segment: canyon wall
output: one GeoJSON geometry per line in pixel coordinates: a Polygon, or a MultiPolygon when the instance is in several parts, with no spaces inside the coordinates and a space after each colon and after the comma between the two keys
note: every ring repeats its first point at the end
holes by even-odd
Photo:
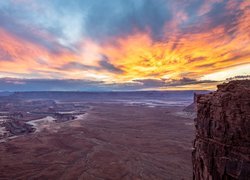
{"type": "Polygon", "coordinates": [[[240,179],[244,180],[250,179],[250,80],[243,80],[241,81],[233,81],[219,85],[218,86],[218,90],[209,94],[201,95],[196,95],[197,111],[197,118],[195,119],[196,135],[194,143],[194,150],[192,155],[193,167],[193,179],[198,180],[229,180],[240,179]]]}

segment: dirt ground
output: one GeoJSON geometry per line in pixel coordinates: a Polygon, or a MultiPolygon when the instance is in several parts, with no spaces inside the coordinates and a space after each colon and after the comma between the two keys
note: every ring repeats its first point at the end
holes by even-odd
{"type": "Polygon", "coordinates": [[[32,134],[24,135],[0,144],[0,179],[80,179],[95,180],[108,179],[112,180],[127,179],[161,180],[174,179],[192,179],[192,170],[191,159],[192,143],[194,136],[194,129],[193,120],[187,117],[178,115],[183,107],[159,107],[137,106],[129,106],[122,104],[109,104],[93,103],[87,114],[82,119],[56,124],[52,127],[32,134]]]}

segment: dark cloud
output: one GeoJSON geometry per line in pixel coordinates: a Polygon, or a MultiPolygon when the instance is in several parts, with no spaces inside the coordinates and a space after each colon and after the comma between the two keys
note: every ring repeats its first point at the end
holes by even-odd
{"type": "Polygon", "coordinates": [[[65,64],[62,66],[58,68],[55,69],[64,70],[101,70],[100,67],[93,66],[87,65],[82,64],[77,62],[70,62],[66,64],[65,64]]]}
{"type": "Polygon", "coordinates": [[[218,81],[206,80],[198,80],[185,77],[181,78],[183,79],[176,79],[178,80],[173,79],[173,80],[166,81],[166,85],[169,86],[176,86],[191,85],[199,84],[210,83],[215,83],[218,81]]]}
{"type": "Polygon", "coordinates": [[[61,91],[59,90],[66,91],[75,91],[79,90],[86,91],[97,91],[108,90],[102,86],[102,82],[98,81],[77,80],[65,79],[66,80],[52,79],[26,79],[6,78],[1,78],[0,81],[0,91],[58,91],[56,90],[61,91]]]}
{"type": "Polygon", "coordinates": [[[99,61],[99,65],[100,65],[102,69],[104,69],[113,73],[122,73],[125,72],[121,69],[120,69],[109,62],[109,61],[108,57],[104,56],[103,56],[102,60],[99,61]]]}
{"type": "Polygon", "coordinates": [[[0,91],[54,91],[119,91],[136,90],[140,90],[144,88],[142,87],[145,87],[138,83],[116,83],[108,84],[104,82],[100,81],[92,81],[84,80],[76,79],[78,80],[68,79],[29,79],[7,78],[0,78],[0,91]]]}
{"type": "Polygon", "coordinates": [[[138,79],[133,81],[136,82],[140,84],[141,86],[149,88],[154,87],[162,87],[166,85],[165,81],[164,80],[154,79],[138,79]]]}
{"type": "Polygon", "coordinates": [[[237,76],[225,79],[228,81],[237,80],[244,80],[249,79],[250,81],[250,75],[239,75],[241,76],[237,76]]]}
{"type": "Polygon", "coordinates": [[[84,80],[76,79],[78,80],[68,79],[29,79],[7,78],[0,78],[0,91],[123,91],[132,90],[130,91],[139,90],[143,90],[153,88],[165,88],[175,86],[179,86],[199,84],[206,83],[213,83],[217,81],[213,81],[205,80],[201,81],[187,78],[185,78],[178,80],[171,80],[165,81],[167,80],[147,79],[139,79],[132,82],[122,83],[112,83],[108,84],[102,81],[96,81],[84,80]]]}
{"type": "Polygon", "coordinates": [[[196,15],[202,6],[206,1],[207,0],[189,0],[188,4],[187,2],[186,4],[185,11],[188,15],[188,16],[192,18],[192,17],[196,16],[196,15]]]}
{"type": "Polygon", "coordinates": [[[84,36],[88,36],[97,41],[107,40],[111,37],[124,36],[128,35],[136,31],[150,31],[153,38],[156,39],[160,39],[163,35],[165,23],[171,20],[172,14],[169,8],[168,1],[164,0],[125,0],[107,0],[78,0],[74,1],[62,0],[56,0],[52,1],[48,0],[44,0],[42,5],[31,1],[29,6],[25,2],[21,3],[11,4],[0,7],[0,25],[9,31],[19,36],[40,44],[53,50],[55,44],[36,35],[28,25],[47,32],[64,41],[70,41],[71,38],[75,39],[79,39],[84,36]],[[80,31],[76,33],[76,29],[80,31]],[[59,19],[56,21],[53,19],[59,19]]]}
{"type": "MultiPolygon", "coordinates": [[[[20,37],[43,46],[56,53],[66,47],[72,50],[76,47],[79,40],[86,36],[99,42],[110,40],[110,37],[118,37],[130,35],[136,31],[150,31],[153,39],[158,40],[167,39],[163,36],[165,31],[173,31],[173,29],[168,29],[168,23],[176,20],[175,17],[178,12],[183,12],[187,14],[188,19],[181,23],[178,29],[181,33],[173,45],[172,50],[178,47],[178,41],[184,34],[197,33],[209,30],[219,25],[224,26],[229,33],[233,33],[237,23],[242,14],[242,10],[236,9],[226,10],[227,1],[214,3],[210,2],[212,7],[210,11],[201,16],[199,14],[201,7],[209,2],[205,0],[191,0],[178,3],[173,0],[92,0],[77,0],[73,1],[63,0],[44,0],[42,4],[28,1],[30,5],[24,3],[4,3],[0,8],[0,26],[20,37]],[[54,40],[44,38],[42,34],[37,34],[38,29],[54,36],[54,40]]],[[[240,4],[242,0],[237,3],[240,4]]]]}
{"type": "Polygon", "coordinates": [[[161,79],[141,79],[135,80],[133,81],[139,83],[141,87],[146,88],[154,88],[167,87],[178,86],[191,85],[207,83],[214,83],[217,81],[205,80],[200,80],[192,79],[184,77],[180,79],[167,79],[169,80],[161,79]]]}
{"type": "MultiPolygon", "coordinates": [[[[227,4],[231,2],[229,1],[224,1],[212,3],[210,1],[211,8],[208,12],[200,16],[199,15],[198,10],[200,10],[202,4],[208,3],[210,3],[202,0],[195,0],[191,2],[193,3],[189,3],[187,8],[186,11],[189,15],[188,21],[181,25],[182,35],[185,34],[195,34],[207,32],[219,26],[224,27],[225,31],[220,33],[214,34],[217,38],[224,38],[226,34],[232,37],[233,40],[233,38],[237,29],[238,23],[241,18],[243,14],[243,10],[237,9],[242,1],[234,1],[235,4],[236,2],[236,7],[235,8],[228,9],[227,4]]],[[[209,38],[211,37],[206,37],[209,38]]]]}
{"type": "Polygon", "coordinates": [[[107,57],[103,56],[102,60],[99,61],[99,66],[95,66],[87,65],[77,62],[70,62],[61,66],[62,67],[56,67],[55,69],[66,71],[64,70],[89,70],[104,71],[102,70],[108,71],[114,73],[123,73],[123,70],[120,69],[116,67],[112,64],[109,61],[107,57]]]}
{"type": "Polygon", "coordinates": [[[142,31],[151,30],[152,36],[154,38],[159,38],[162,34],[163,28],[166,22],[170,20],[172,16],[168,8],[167,1],[163,0],[146,0],[142,1],[126,0],[127,1],[121,0],[110,1],[100,0],[94,1],[87,1],[81,2],[82,7],[87,3],[89,6],[88,16],[86,18],[86,23],[87,33],[93,38],[99,41],[99,40],[104,39],[111,36],[121,36],[130,34],[136,30],[142,31]]]}
{"type": "MultiPolygon", "coordinates": [[[[233,27],[237,26],[238,20],[242,14],[241,10],[237,9],[238,8],[232,9],[227,9],[227,3],[231,3],[227,1],[222,1],[222,2],[214,4],[210,12],[207,13],[206,16],[210,21],[207,22],[210,22],[209,26],[211,29],[217,27],[217,26],[221,26],[225,27],[225,30],[231,29],[233,27]]],[[[236,2],[238,7],[240,5],[241,1],[236,2]]]]}

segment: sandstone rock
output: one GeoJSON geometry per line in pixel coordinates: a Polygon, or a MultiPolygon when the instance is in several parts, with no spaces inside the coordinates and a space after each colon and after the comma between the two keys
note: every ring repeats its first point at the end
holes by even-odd
{"type": "Polygon", "coordinates": [[[250,80],[243,80],[241,81],[232,81],[218,86],[218,90],[212,93],[204,95],[197,95],[196,99],[197,107],[197,118],[195,119],[196,133],[196,137],[194,143],[194,148],[192,160],[193,162],[193,171],[194,179],[199,180],[226,179],[250,179],[250,80]]]}

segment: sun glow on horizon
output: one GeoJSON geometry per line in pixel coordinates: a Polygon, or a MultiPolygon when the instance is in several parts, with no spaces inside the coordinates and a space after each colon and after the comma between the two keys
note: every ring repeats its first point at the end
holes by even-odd
{"type": "MultiPolygon", "coordinates": [[[[87,22],[78,27],[79,23],[89,18],[87,13],[75,12],[76,21],[68,23],[75,24],[76,29],[71,31],[65,20],[60,19],[59,27],[66,27],[61,31],[55,31],[52,21],[39,27],[44,20],[37,14],[39,22],[35,23],[33,18],[19,19],[15,20],[9,15],[3,14],[3,18],[13,20],[10,24],[0,23],[0,73],[1,77],[50,79],[80,79],[90,81],[100,81],[106,84],[126,84],[140,80],[148,81],[155,85],[155,80],[160,87],[148,87],[158,89],[173,88],[180,89],[211,89],[219,82],[231,77],[241,75],[250,75],[250,1],[224,1],[204,1],[200,8],[193,10],[197,13],[193,17],[187,9],[189,2],[181,5],[171,0],[171,14],[168,18],[158,15],[156,10],[152,9],[152,17],[167,18],[162,22],[145,18],[135,22],[136,16],[132,18],[127,22],[123,19],[121,12],[112,12],[120,15],[116,21],[121,26],[113,27],[113,32],[102,28],[93,35],[82,29],[87,26],[87,22]],[[127,23],[132,28],[125,31],[122,27],[122,23],[127,23]],[[175,83],[170,82],[178,80],[184,84],[175,83]],[[10,28],[19,27],[19,31],[10,28]],[[27,20],[33,22],[24,24],[27,20]],[[80,16],[84,18],[77,21],[80,16]],[[29,35],[24,30],[30,31],[29,35]],[[221,7],[223,11],[219,12],[221,7]]],[[[33,6],[22,10],[32,17],[35,8],[45,8],[31,1],[33,6]]],[[[51,13],[55,19],[59,18],[56,6],[46,13],[51,13]]],[[[28,2],[24,0],[10,5],[22,7],[28,2]]],[[[5,4],[0,4],[0,10],[4,10],[5,4]]],[[[96,31],[94,24],[90,23],[93,27],[92,31],[96,31]]],[[[46,1],[45,5],[55,5],[46,1]]],[[[134,3],[138,9],[142,5],[134,3]]],[[[66,13],[71,9],[64,9],[66,13]]],[[[124,8],[122,10],[129,14],[124,8]]],[[[146,13],[142,10],[142,14],[146,13]]]]}

